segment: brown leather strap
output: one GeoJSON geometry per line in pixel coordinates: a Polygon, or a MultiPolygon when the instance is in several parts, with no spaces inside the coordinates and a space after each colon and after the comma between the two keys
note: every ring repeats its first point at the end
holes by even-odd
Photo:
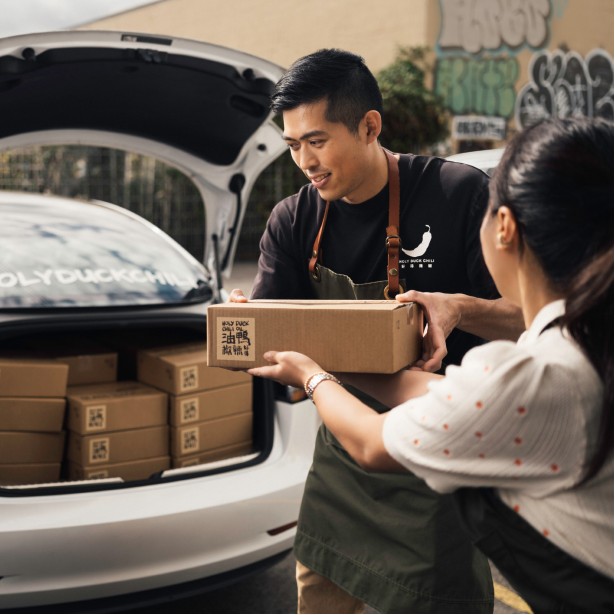
{"type": "Polygon", "coordinates": [[[385,298],[393,298],[400,292],[399,273],[399,254],[401,243],[399,232],[400,204],[400,184],[398,164],[397,158],[389,151],[384,149],[388,162],[389,192],[389,225],[386,230],[386,238],[385,243],[387,251],[387,286],[384,292],[385,298]]]}
{"type": "Polygon", "coordinates": [[[322,222],[314,242],[311,257],[309,263],[309,273],[317,282],[320,278],[317,261],[320,257],[320,245],[326,222],[330,205],[330,201],[326,202],[325,210],[322,222]]]}
{"type": "MultiPolygon", "coordinates": [[[[387,286],[384,293],[386,298],[394,298],[400,289],[399,278],[399,254],[401,242],[399,235],[400,186],[398,163],[397,159],[389,150],[383,149],[386,156],[388,165],[389,211],[389,224],[386,230],[387,267],[387,286]]],[[[321,250],[320,246],[331,202],[327,201],[322,222],[314,242],[308,268],[310,275],[315,279],[319,281],[318,260],[321,256],[321,250]]]]}

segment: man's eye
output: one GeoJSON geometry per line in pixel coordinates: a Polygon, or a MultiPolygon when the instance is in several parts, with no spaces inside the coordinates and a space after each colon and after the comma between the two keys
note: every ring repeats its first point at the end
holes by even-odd
{"type": "Polygon", "coordinates": [[[308,142],[311,146],[318,147],[322,145],[324,141],[320,140],[312,140],[308,142]]]}
{"type": "Polygon", "coordinates": [[[298,143],[288,143],[289,150],[290,149],[294,151],[298,150],[300,146],[298,143]]]}

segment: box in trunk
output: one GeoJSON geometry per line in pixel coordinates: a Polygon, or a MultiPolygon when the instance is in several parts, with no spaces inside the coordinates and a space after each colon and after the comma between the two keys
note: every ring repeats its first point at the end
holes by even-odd
{"type": "Polygon", "coordinates": [[[72,480],[104,479],[111,478],[120,478],[126,481],[139,480],[144,480],[159,472],[161,472],[170,468],[170,456],[162,456],[160,457],[112,464],[85,466],[71,462],[67,463],[67,479],[72,480]]]}
{"type": "Polygon", "coordinates": [[[68,432],[67,460],[83,466],[112,464],[164,456],[169,455],[169,426],[158,426],[145,428],[82,436],[73,432],[68,432]]]}
{"type": "Polygon", "coordinates": [[[171,427],[171,455],[175,457],[181,457],[198,454],[220,448],[247,442],[252,440],[253,415],[251,411],[226,417],[205,421],[182,427],[171,427]]]}
{"type": "Polygon", "coordinates": [[[99,433],[141,428],[167,424],[167,394],[140,382],[126,381],[116,382],[72,387],[68,387],[67,393],[68,405],[68,427],[71,431],[81,434],[99,433]]]}
{"type": "Polygon", "coordinates": [[[59,481],[61,472],[61,463],[35,463],[13,464],[0,464],[0,485],[25,485],[41,483],[50,483],[59,481]]]}
{"type": "Polygon", "coordinates": [[[169,395],[169,421],[171,426],[179,426],[222,417],[234,414],[252,411],[252,380],[245,383],[177,396],[169,395]]]}
{"type": "Polygon", "coordinates": [[[0,431],[60,432],[63,427],[66,403],[66,398],[4,397],[0,397],[0,431]]]}
{"type": "Polygon", "coordinates": [[[23,356],[8,356],[0,357],[0,396],[33,397],[64,397],[66,393],[68,374],[68,365],[62,363],[55,360],[47,359],[28,358],[23,356]]]}
{"type": "Polygon", "coordinates": [[[63,455],[65,436],[65,432],[55,433],[44,433],[24,431],[0,432],[0,464],[56,463],[60,463],[63,455]]]}
{"type": "Polygon", "coordinates": [[[228,459],[243,455],[249,454],[253,452],[253,444],[252,439],[248,441],[211,450],[192,455],[176,456],[172,456],[172,468],[178,468],[189,467],[201,464],[228,459]]]}
{"type": "Polygon", "coordinates": [[[175,395],[180,395],[191,392],[233,385],[249,381],[251,377],[244,373],[208,367],[206,343],[198,344],[184,344],[140,351],[138,357],[138,381],[145,383],[175,395]]]}

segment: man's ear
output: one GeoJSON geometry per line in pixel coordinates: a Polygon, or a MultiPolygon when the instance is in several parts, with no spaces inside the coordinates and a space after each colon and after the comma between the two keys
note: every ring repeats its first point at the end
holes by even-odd
{"type": "Polygon", "coordinates": [[[368,141],[366,142],[370,143],[377,140],[382,130],[382,119],[380,113],[375,110],[370,110],[365,115],[363,119],[363,123],[365,127],[365,133],[368,141]]]}

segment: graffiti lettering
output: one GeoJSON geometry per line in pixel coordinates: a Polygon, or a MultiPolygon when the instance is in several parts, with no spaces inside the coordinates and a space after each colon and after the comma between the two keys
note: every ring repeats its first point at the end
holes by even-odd
{"type": "Polygon", "coordinates": [[[474,114],[504,117],[511,117],[514,111],[516,95],[515,86],[519,71],[517,60],[513,58],[497,58],[478,60],[456,57],[437,60],[435,72],[435,92],[443,98],[447,107],[455,114],[474,114]]]}
{"type": "Polygon", "coordinates": [[[533,55],[528,68],[530,82],[520,91],[515,104],[515,121],[518,128],[526,127],[546,118],[582,115],[591,116],[602,116],[613,120],[613,58],[603,50],[597,49],[589,53],[584,60],[579,53],[558,50],[551,52],[544,50],[533,55]]]}
{"type": "Polygon", "coordinates": [[[442,27],[439,39],[439,45],[442,50],[462,50],[469,53],[476,53],[482,50],[493,50],[505,45],[511,48],[517,48],[525,44],[538,48],[544,45],[548,38],[548,20],[550,13],[550,0],[440,0],[442,20],[442,27]]]}

